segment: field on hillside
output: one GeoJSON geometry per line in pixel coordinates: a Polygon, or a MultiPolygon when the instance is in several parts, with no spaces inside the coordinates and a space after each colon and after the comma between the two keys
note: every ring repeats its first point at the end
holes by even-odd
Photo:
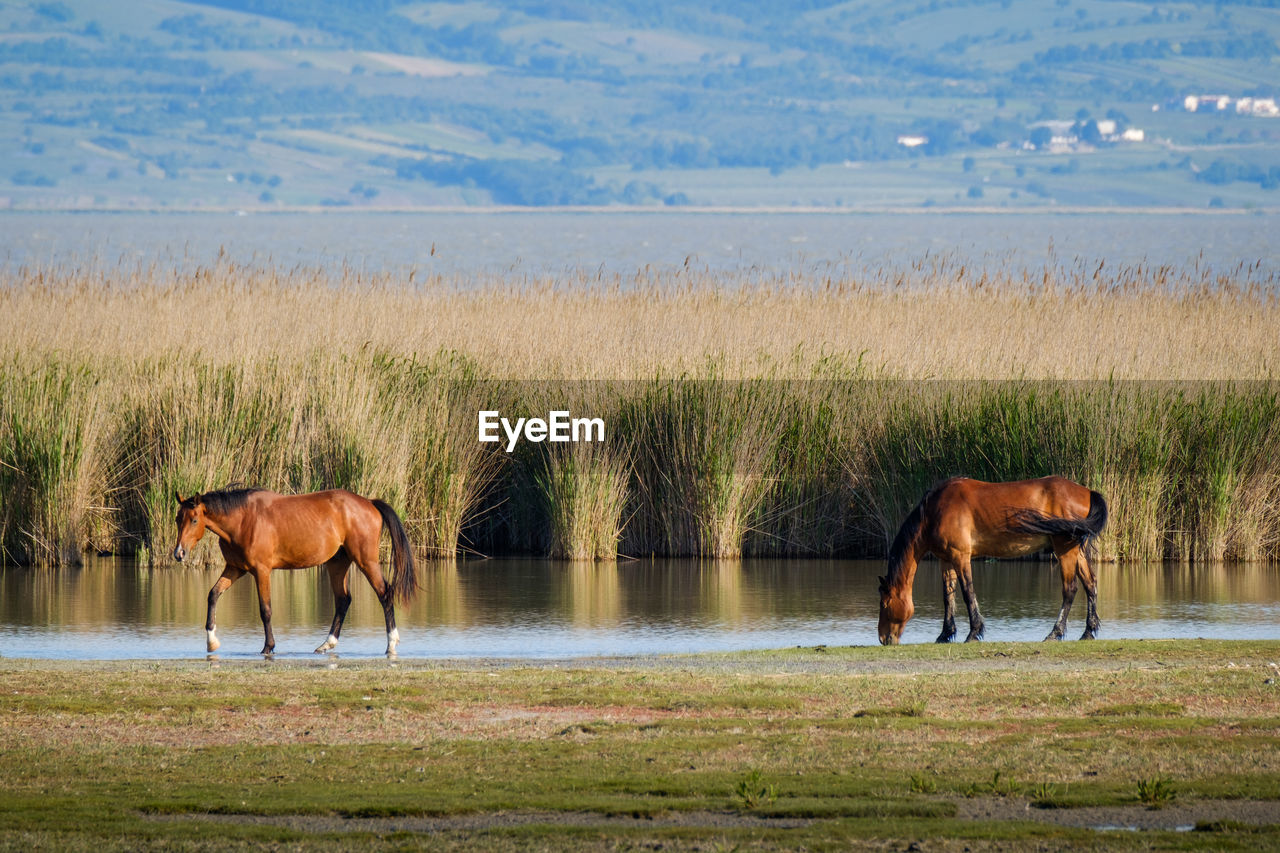
{"type": "Polygon", "coordinates": [[[1280,20],[1268,4],[1234,2],[1139,5],[1101,0],[955,0],[911,6],[888,2],[735,4],[713,10],[573,0],[550,8],[504,0],[485,3],[210,2],[60,0],[0,6],[0,207],[24,210],[249,210],[517,205],[756,206],[885,207],[1277,207],[1279,119],[1238,109],[1240,98],[1274,99],[1280,20]],[[1229,105],[1185,111],[1185,95],[1230,97],[1229,105]],[[1141,141],[1122,141],[1124,130],[1142,131],[1141,141]]]}

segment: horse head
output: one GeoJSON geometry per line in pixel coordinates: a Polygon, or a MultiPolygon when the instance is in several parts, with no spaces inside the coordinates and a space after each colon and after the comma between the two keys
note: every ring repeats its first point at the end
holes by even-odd
{"type": "Polygon", "coordinates": [[[896,590],[891,588],[886,578],[881,575],[879,582],[880,603],[878,629],[879,639],[882,645],[894,645],[898,644],[906,624],[915,612],[910,589],[896,590]]]}
{"type": "Polygon", "coordinates": [[[179,506],[176,522],[177,526],[177,540],[172,552],[174,559],[180,563],[200,540],[205,532],[207,524],[204,505],[198,493],[185,499],[175,490],[175,497],[179,506]]]}

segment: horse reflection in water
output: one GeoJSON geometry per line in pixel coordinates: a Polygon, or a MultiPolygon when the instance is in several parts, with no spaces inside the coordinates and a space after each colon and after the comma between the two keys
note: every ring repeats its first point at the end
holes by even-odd
{"type": "Polygon", "coordinates": [[[215,627],[215,611],[219,597],[238,579],[248,573],[256,582],[265,639],[262,655],[272,654],[275,646],[271,623],[270,572],[323,565],[329,575],[335,601],[335,615],[328,638],[315,650],[318,654],[336,648],[351,597],[348,585],[348,569],[353,561],[369,582],[382,605],[386,623],[388,655],[394,655],[399,638],[394,615],[394,602],[411,602],[418,586],[412,550],[400,519],[388,504],[340,489],[293,496],[252,488],[228,488],[184,498],[175,492],[179,507],[176,521],[179,534],[172,555],[180,562],[189,554],[207,530],[216,535],[227,567],[209,592],[206,626],[208,652],[215,652],[220,646],[215,627]],[[391,538],[393,572],[388,583],[379,566],[379,541],[384,526],[391,538]]]}
{"type": "Polygon", "coordinates": [[[1058,557],[1062,581],[1062,609],[1047,639],[1062,639],[1078,584],[1083,584],[1088,599],[1084,639],[1094,639],[1100,624],[1096,611],[1097,579],[1093,566],[1095,540],[1106,524],[1108,511],[1103,495],[1059,476],[1007,483],[990,483],[959,477],[947,480],[928,492],[903,522],[890,549],[887,576],[880,578],[879,640],[883,644],[898,644],[907,621],[914,613],[912,589],[919,559],[931,553],[942,561],[944,621],[937,643],[949,642],[956,636],[954,590],[958,581],[968,610],[970,629],[965,642],[982,639],[985,627],[973,587],[971,557],[1012,558],[1026,556],[1050,547],[1058,557]]]}

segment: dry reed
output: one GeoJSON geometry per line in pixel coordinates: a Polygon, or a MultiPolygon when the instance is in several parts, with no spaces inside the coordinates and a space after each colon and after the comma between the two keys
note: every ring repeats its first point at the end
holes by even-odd
{"type": "Polygon", "coordinates": [[[143,551],[163,560],[174,496],[238,480],[293,492],[341,486],[393,501],[422,549],[445,558],[467,549],[532,551],[586,559],[626,554],[877,554],[928,484],[953,473],[999,480],[1058,472],[1107,493],[1114,509],[1103,552],[1124,558],[1255,559],[1280,556],[1280,410],[1273,378],[1280,313],[1276,283],[1248,267],[1224,276],[1149,266],[990,278],[934,258],[901,275],[871,274],[864,280],[733,278],[680,271],[609,280],[455,282],[242,267],[223,261],[201,270],[19,270],[0,289],[0,557],[19,562],[73,562],[82,548],[143,551]],[[480,408],[542,415],[552,407],[584,406],[609,424],[608,446],[562,452],[543,447],[508,454],[475,440],[480,408]]]}
{"type": "Polygon", "coordinates": [[[879,377],[921,379],[1263,379],[1276,374],[1280,282],[1250,266],[1223,273],[1143,265],[1107,269],[1082,264],[1051,274],[1025,271],[994,277],[933,256],[904,271],[871,271],[858,278],[716,274],[681,270],[607,279],[585,274],[554,280],[450,280],[243,266],[222,260],[193,272],[160,268],[22,269],[8,272],[0,289],[0,351],[27,355],[56,352],[90,364],[104,358],[168,359],[182,352],[216,364],[381,352],[404,357],[459,353],[492,377],[589,379],[649,378],[655,375],[705,376],[709,362],[728,378],[754,378],[766,372],[804,379],[833,359],[879,377]]]}

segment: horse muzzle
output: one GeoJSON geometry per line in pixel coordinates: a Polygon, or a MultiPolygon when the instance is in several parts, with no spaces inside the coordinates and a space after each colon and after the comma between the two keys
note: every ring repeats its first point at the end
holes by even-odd
{"type": "Polygon", "coordinates": [[[186,549],[179,545],[177,545],[173,551],[173,558],[178,562],[182,562],[187,554],[186,549]]]}

